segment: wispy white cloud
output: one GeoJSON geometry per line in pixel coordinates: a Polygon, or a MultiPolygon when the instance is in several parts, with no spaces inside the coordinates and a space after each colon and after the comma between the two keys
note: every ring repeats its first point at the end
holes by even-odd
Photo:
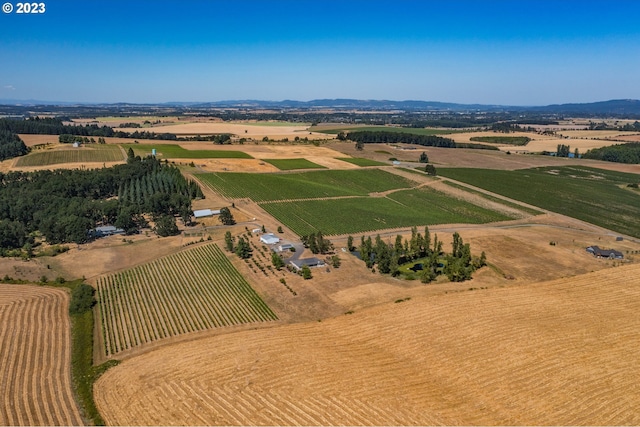
{"type": "Polygon", "coordinates": [[[4,84],[3,89],[11,91],[17,90],[16,89],[14,86],[9,84],[10,85],[5,85],[4,84]]]}

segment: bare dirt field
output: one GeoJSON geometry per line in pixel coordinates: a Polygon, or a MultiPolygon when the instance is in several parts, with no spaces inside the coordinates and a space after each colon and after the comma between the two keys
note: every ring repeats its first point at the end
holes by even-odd
{"type": "Polygon", "coordinates": [[[95,385],[95,396],[99,408],[109,425],[185,424],[254,425],[497,425],[637,425],[640,421],[636,406],[640,398],[637,343],[640,339],[640,264],[532,285],[475,290],[381,305],[325,321],[229,334],[160,349],[126,361],[106,373],[95,385]]]}
{"type": "Polygon", "coordinates": [[[59,144],[59,135],[44,135],[22,134],[17,135],[20,137],[27,147],[31,147],[35,145],[44,144],[59,144]]]}
{"type": "Polygon", "coordinates": [[[63,290],[37,286],[0,284],[0,355],[0,395],[3,396],[0,405],[0,425],[84,425],[71,388],[71,342],[68,312],[69,294],[63,290]]]}
{"type": "MultiPolygon", "coordinates": [[[[380,161],[387,161],[392,156],[397,158],[401,161],[415,162],[415,167],[422,166],[418,161],[420,153],[426,152],[431,163],[438,167],[460,167],[513,170],[537,167],[579,165],[610,170],[632,173],[640,173],[640,165],[632,165],[584,159],[561,158],[517,153],[518,150],[511,150],[512,154],[508,155],[505,151],[439,148],[435,147],[425,147],[413,145],[400,145],[415,148],[411,150],[403,150],[394,148],[387,144],[367,144],[364,150],[358,152],[352,143],[336,143],[328,144],[328,147],[354,157],[362,157],[380,161]]],[[[573,140],[565,140],[564,144],[571,144],[573,140]]]]}

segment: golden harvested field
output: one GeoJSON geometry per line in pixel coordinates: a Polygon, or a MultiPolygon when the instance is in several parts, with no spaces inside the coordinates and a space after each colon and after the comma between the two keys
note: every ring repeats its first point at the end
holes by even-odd
{"type": "Polygon", "coordinates": [[[0,407],[0,425],[84,425],[72,393],[70,365],[71,353],[71,342],[68,312],[69,295],[63,290],[35,286],[0,284],[0,361],[0,393],[2,400],[0,407]]]}
{"type": "Polygon", "coordinates": [[[301,139],[332,139],[331,135],[313,132],[308,132],[309,125],[302,125],[262,122],[201,122],[199,123],[192,123],[169,125],[141,129],[133,128],[125,128],[117,129],[127,132],[134,132],[137,130],[142,130],[159,133],[172,133],[180,136],[185,135],[206,135],[228,133],[241,137],[260,140],[266,136],[270,139],[278,139],[288,138],[292,141],[297,136],[301,139]]]}
{"type": "Polygon", "coordinates": [[[496,144],[502,151],[521,152],[529,152],[556,151],[558,144],[571,145],[572,152],[577,147],[582,154],[590,149],[612,145],[621,142],[612,140],[621,138],[627,134],[633,134],[633,132],[607,131],[577,130],[557,131],[558,136],[544,135],[528,132],[514,132],[508,134],[490,131],[459,133],[445,136],[457,142],[473,142],[470,138],[475,137],[498,136],[505,136],[512,137],[519,136],[528,137],[532,139],[526,146],[517,146],[505,144],[496,144]],[[566,135],[569,138],[561,138],[566,135]]]}
{"type": "Polygon", "coordinates": [[[319,323],[289,325],[258,331],[245,331],[166,347],[131,359],[108,371],[95,385],[95,398],[102,414],[109,425],[185,424],[190,425],[436,425],[640,425],[637,403],[640,399],[640,354],[637,350],[640,334],[640,264],[537,284],[461,292],[381,305],[319,323]]]}

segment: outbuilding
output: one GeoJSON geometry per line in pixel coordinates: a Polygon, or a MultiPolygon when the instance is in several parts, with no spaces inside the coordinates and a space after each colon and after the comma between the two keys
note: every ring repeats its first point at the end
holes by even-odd
{"type": "Polygon", "coordinates": [[[194,209],[193,214],[196,219],[220,214],[220,210],[202,209],[199,210],[195,210],[194,209]]]}
{"type": "Polygon", "coordinates": [[[280,239],[272,233],[266,233],[268,234],[264,234],[260,237],[260,241],[265,244],[269,245],[279,243],[280,239]]]}

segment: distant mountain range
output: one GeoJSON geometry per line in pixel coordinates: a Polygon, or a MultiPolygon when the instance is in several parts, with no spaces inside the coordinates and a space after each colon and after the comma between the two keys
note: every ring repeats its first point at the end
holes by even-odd
{"type": "Polygon", "coordinates": [[[131,103],[83,103],[30,100],[0,99],[0,105],[23,106],[50,106],[71,107],[75,106],[108,107],[162,107],[193,109],[232,108],[243,108],[254,109],[258,108],[273,109],[327,109],[350,110],[425,111],[436,111],[467,112],[472,111],[503,112],[528,112],[560,114],[616,115],[614,116],[628,115],[632,116],[640,115],[640,100],[628,99],[603,101],[599,102],[558,104],[543,106],[516,106],[473,104],[465,104],[429,101],[406,100],[402,101],[384,100],[328,99],[320,99],[308,101],[285,100],[281,101],[247,100],[235,100],[208,102],[175,102],[139,104],[131,103]]]}

